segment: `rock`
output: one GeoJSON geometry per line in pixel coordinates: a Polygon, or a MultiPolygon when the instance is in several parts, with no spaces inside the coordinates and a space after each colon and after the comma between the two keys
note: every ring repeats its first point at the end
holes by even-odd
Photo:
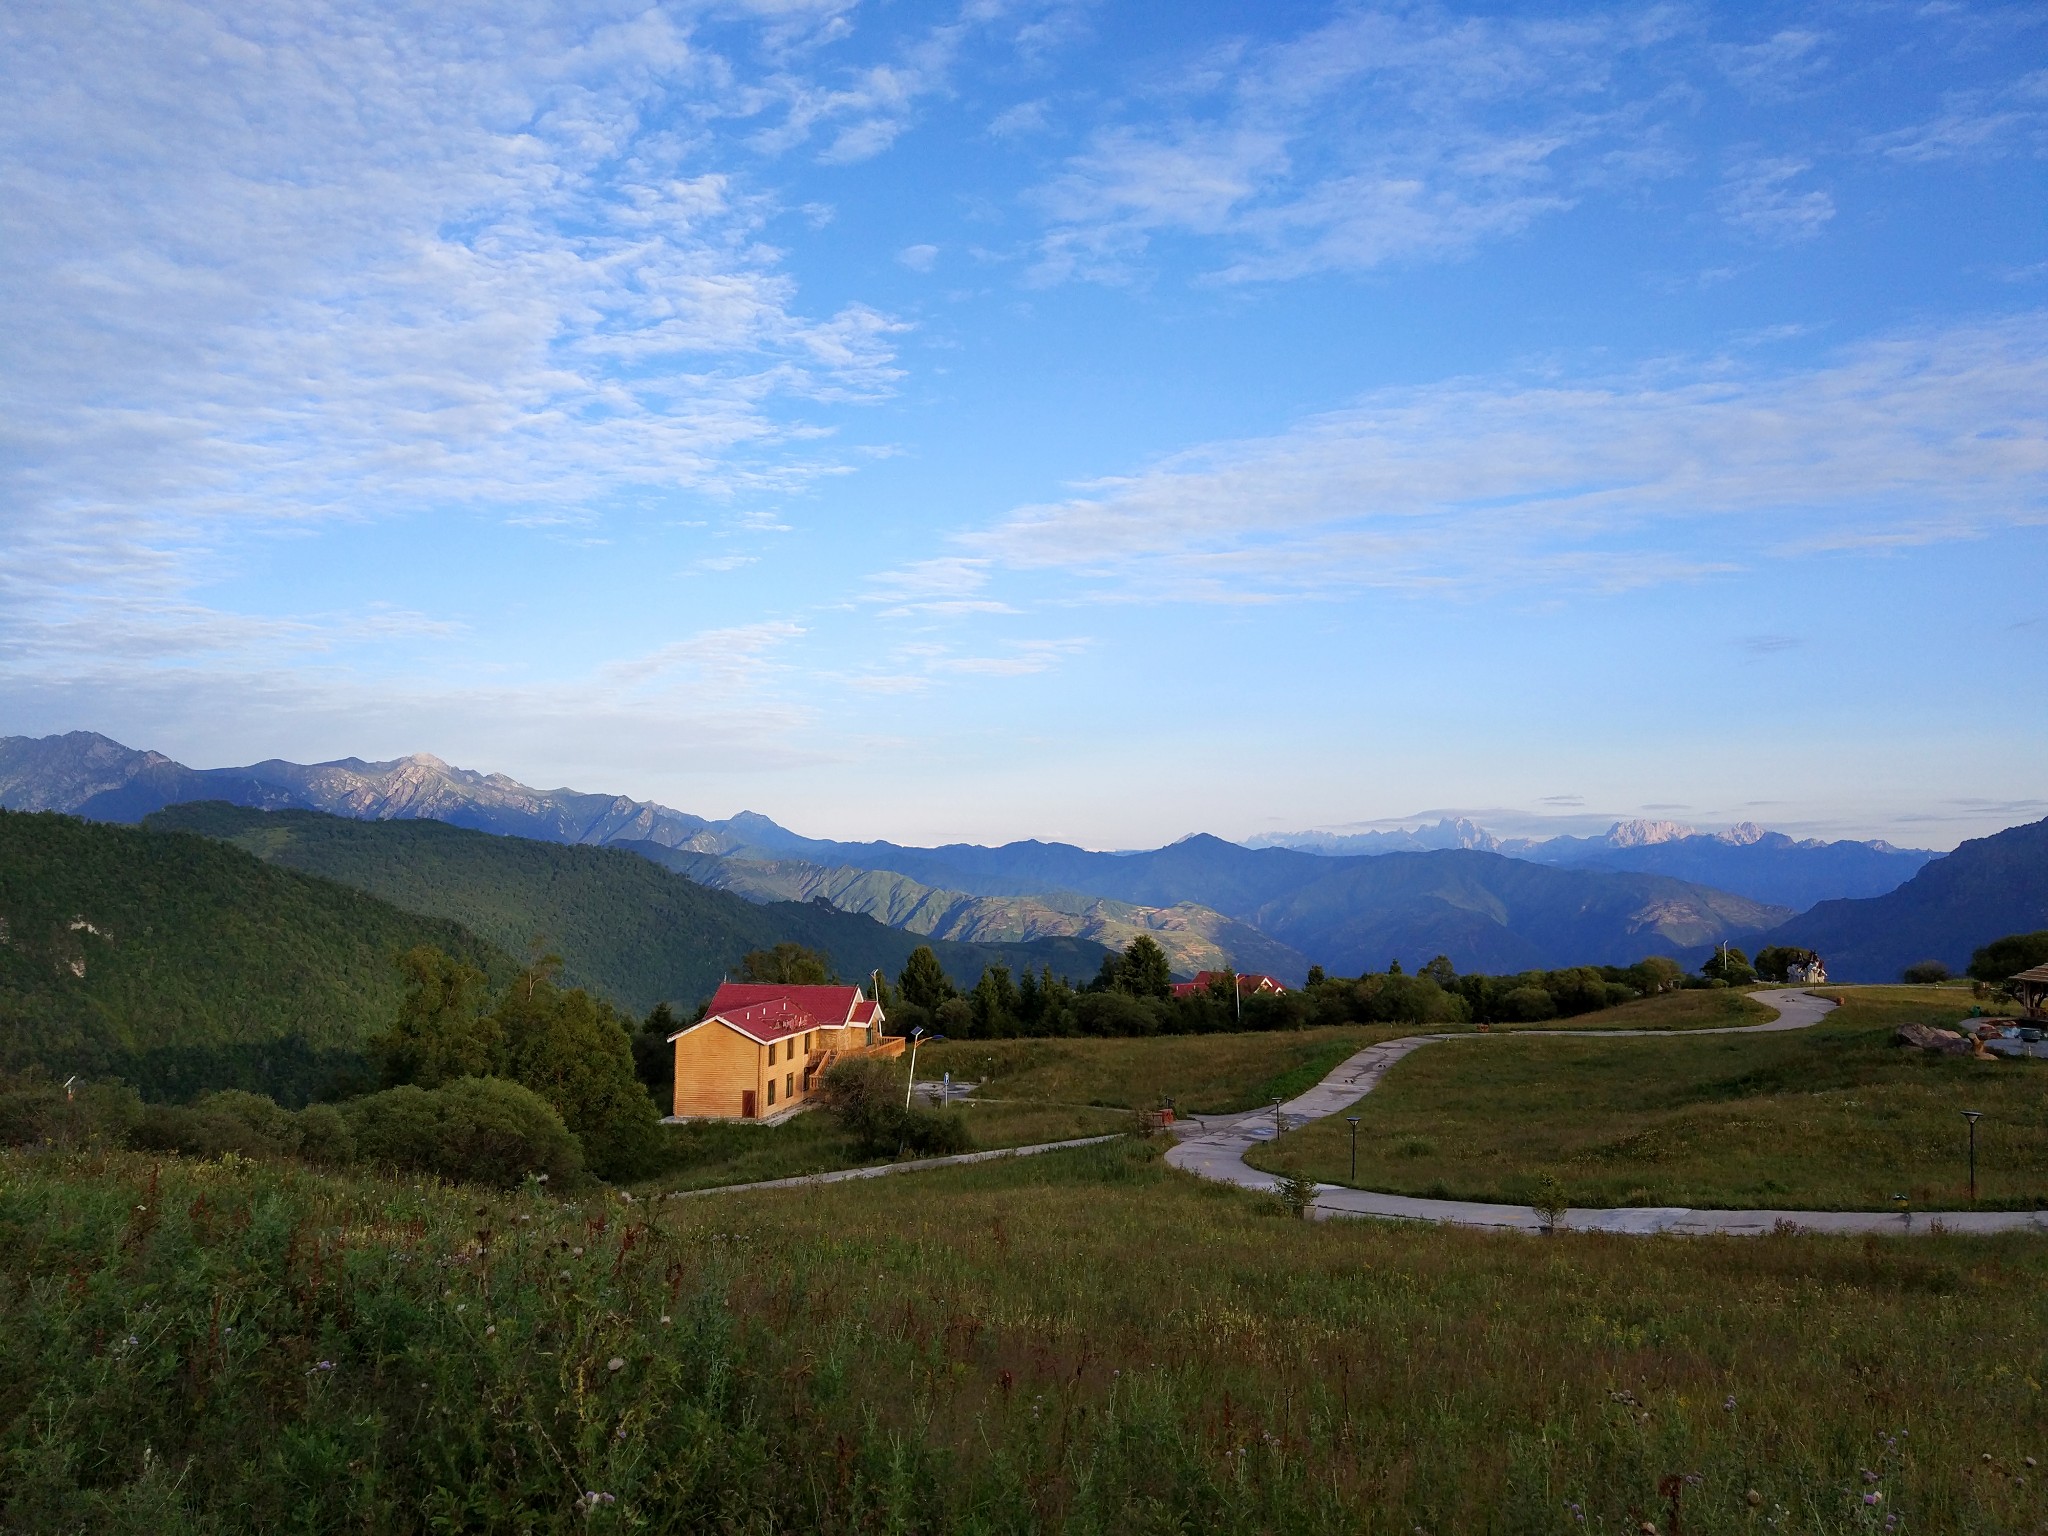
{"type": "Polygon", "coordinates": [[[1901,1026],[1895,1033],[1894,1044],[1945,1054],[1957,1055],[1970,1054],[1971,1042],[1957,1032],[1925,1024],[1914,1023],[1901,1026]]]}

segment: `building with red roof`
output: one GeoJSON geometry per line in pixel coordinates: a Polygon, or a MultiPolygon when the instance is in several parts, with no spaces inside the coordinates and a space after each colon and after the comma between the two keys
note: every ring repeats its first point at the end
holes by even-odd
{"type": "Polygon", "coordinates": [[[675,1054],[674,1118],[777,1119],[805,1107],[831,1064],[853,1055],[895,1056],[903,1049],[902,1039],[882,1034],[886,1014],[856,986],[728,983],[719,986],[702,1019],[668,1037],[675,1054]]]}
{"type": "MultiPolygon", "coordinates": [[[[1236,973],[1236,984],[1240,997],[1259,995],[1278,995],[1286,993],[1289,989],[1275,977],[1261,973],[1236,973]]],[[[1173,986],[1173,995],[1177,998],[1197,997],[1205,995],[1230,972],[1199,971],[1192,981],[1178,983],[1173,986]]]]}

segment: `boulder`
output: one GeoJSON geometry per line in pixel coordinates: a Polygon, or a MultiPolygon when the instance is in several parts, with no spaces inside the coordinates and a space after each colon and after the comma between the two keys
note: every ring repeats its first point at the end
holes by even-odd
{"type": "Polygon", "coordinates": [[[1895,1033],[1894,1044],[1945,1054],[1960,1055],[1971,1054],[1972,1042],[1955,1031],[1919,1023],[1912,1023],[1900,1027],[1895,1033]]]}

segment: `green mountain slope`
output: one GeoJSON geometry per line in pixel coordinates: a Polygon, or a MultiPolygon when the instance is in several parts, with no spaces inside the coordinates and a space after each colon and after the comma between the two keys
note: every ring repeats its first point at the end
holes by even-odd
{"type": "Polygon", "coordinates": [[[0,812],[0,1065],[41,1064],[57,1075],[122,1076],[150,1098],[179,1098],[204,1088],[241,1085],[298,1101],[362,1065],[361,1042],[395,1014],[402,990],[394,956],[415,945],[429,942],[504,976],[512,969],[508,956],[450,922],[398,910],[357,890],[265,864],[241,850],[205,838],[80,821],[63,815],[0,812]]]}
{"type": "Polygon", "coordinates": [[[645,842],[615,843],[707,886],[732,891],[756,902],[825,900],[844,911],[862,913],[894,927],[929,937],[979,943],[1011,943],[1046,937],[1078,937],[1120,950],[1142,932],[1155,938],[1180,976],[1222,967],[1272,974],[1299,986],[1310,963],[1300,953],[1249,926],[1193,902],[1159,907],[1064,893],[989,897],[932,887],[892,871],[812,864],[801,860],[764,860],[724,857],[645,842]]]}
{"type": "Polygon", "coordinates": [[[1880,897],[1826,901],[1777,928],[1763,942],[1811,947],[1823,956],[1832,978],[1844,981],[1893,981],[1908,964],[1938,959],[1960,974],[1967,966],[1973,951],[1999,937],[2048,928],[2048,819],[1961,843],[1953,852],[1930,863],[1901,887],[1880,897]]]}
{"type": "MultiPolygon", "coordinates": [[[[267,861],[356,887],[405,910],[448,919],[517,954],[538,940],[564,958],[563,979],[641,1014],[661,1000],[690,1006],[705,998],[746,952],[789,940],[826,952],[850,981],[878,968],[893,978],[922,937],[818,902],[754,904],[728,892],[708,889],[624,849],[559,844],[473,831],[430,820],[356,821],[315,812],[250,810],[215,802],[174,806],[149,817],[144,826],[196,832],[229,841],[267,861]]],[[[1105,949],[1080,938],[1048,938],[1020,944],[986,945],[931,941],[942,964],[958,983],[971,984],[986,962],[1051,967],[1078,978],[1094,974],[1105,949]]]]}

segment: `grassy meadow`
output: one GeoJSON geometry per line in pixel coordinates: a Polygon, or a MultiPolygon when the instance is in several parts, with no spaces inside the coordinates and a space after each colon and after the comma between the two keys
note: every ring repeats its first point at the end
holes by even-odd
{"type": "MultiPolygon", "coordinates": [[[[1574,1206],[1661,1205],[1782,1209],[1894,1209],[1893,1195],[1906,1193],[1914,1208],[1960,1208],[1967,1205],[1966,1108],[1984,1112],[1979,1128],[1979,1205],[2029,1209],[2048,1201],[2048,1062],[1939,1058],[1890,1046],[1891,1032],[1904,1022],[1954,1023],[1972,1006],[1966,991],[1874,986],[1839,990],[1847,1004],[1818,1025],[1793,1033],[1655,1041],[1521,1037],[1451,1042],[1411,1054],[1359,1106],[1357,1186],[1388,1192],[1529,1203],[1543,1174],[1558,1178],[1574,1206]]],[[[1267,1168],[1297,1170],[1329,1183],[1350,1183],[1350,1129],[1341,1115],[1309,1125],[1259,1149],[1250,1161],[1267,1168]]]]}
{"type": "Polygon", "coordinates": [[[2048,1352],[2048,1247],[2035,1240],[1549,1238],[1285,1218],[1276,1202],[1172,1174],[1151,1145],[1126,1139],[1103,1147],[891,1180],[718,1200],[574,1201],[318,1174],[293,1164],[51,1153],[0,1153],[0,1529],[126,1533],[388,1531],[1285,1532],[1677,1531],[1695,1533],[2037,1530],[2048,1516],[2035,1459],[2048,1454],[2040,1362],[2048,1352]]]}
{"type": "MultiPolygon", "coordinates": [[[[663,1128],[665,1170],[632,1185],[638,1193],[676,1191],[789,1177],[892,1161],[867,1155],[826,1110],[814,1109],[776,1125],[707,1121],[663,1128]]],[[[1130,1112],[1084,1106],[1027,1102],[980,1103],[969,1100],[954,1108],[967,1121],[976,1150],[1080,1138],[1128,1130],[1132,1120],[1130,1112]]]]}
{"type": "Polygon", "coordinates": [[[981,1082],[980,1096],[990,1099],[1104,1106],[1132,1110],[1149,1109],[1170,1098],[1182,1114],[1218,1114],[1258,1107],[1276,1095],[1287,1098],[1308,1088],[1363,1046],[1415,1031],[1410,1027],[1387,1025],[1355,1025],[1282,1031],[1118,1038],[1043,1038],[947,1041],[921,1050],[917,1073],[922,1080],[950,1071],[956,1080],[981,1082]]]}
{"type": "Polygon", "coordinates": [[[1532,1023],[1497,1023],[1490,1025],[1491,1032],[1519,1032],[1563,1029],[1674,1030],[1739,1027],[1767,1022],[1776,1017],[1776,1012],[1737,989],[1694,989],[1661,994],[1571,1017],[1532,1023]]]}

